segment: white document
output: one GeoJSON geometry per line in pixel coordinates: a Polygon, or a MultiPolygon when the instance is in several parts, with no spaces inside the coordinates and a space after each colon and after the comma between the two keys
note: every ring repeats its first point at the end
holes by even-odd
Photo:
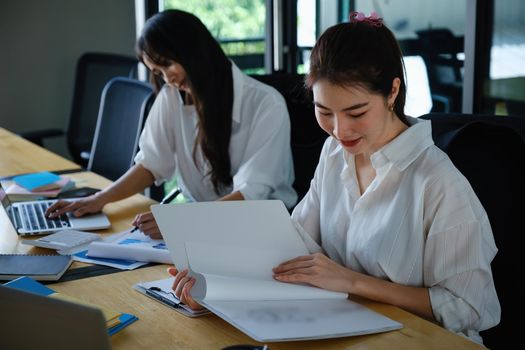
{"type": "Polygon", "coordinates": [[[284,261],[309,252],[282,202],[275,200],[237,201],[189,203],[182,205],[153,205],[152,210],[175,264],[180,270],[188,268],[197,281],[192,290],[192,296],[204,306],[254,339],[263,342],[329,338],[382,332],[402,328],[401,324],[349,300],[346,294],[333,292],[310,286],[278,282],[272,278],[272,268],[284,261]]]}
{"type": "Polygon", "coordinates": [[[91,243],[88,247],[87,257],[91,257],[130,260],[142,262],[148,262],[169,264],[173,263],[165,243],[162,239],[153,239],[139,231],[131,232],[127,230],[109,240],[91,243]]]}
{"type": "Polygon", "coordinates": [[[89,263],[108,266],[124,270],[132,270],[147,264],[149,262],[155,262],[172,264],[171,257],[163,240],[155,240],[150,238],[139,231],[131,232],[128,230],[114,234],[100,242],[94,242],[89,245],[83,250],[75,252],[72,256],[73,260],[89,263]],[[98,244],[93,246],[94,243],[98,244]]]}

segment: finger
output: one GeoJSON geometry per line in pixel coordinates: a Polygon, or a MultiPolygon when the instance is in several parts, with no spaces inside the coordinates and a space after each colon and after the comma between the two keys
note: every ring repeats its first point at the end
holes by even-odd
{"type": "Polygon", "coordinates": [[[167,268],[168,275],[169,274],[174,277],[178,274],[178,270],[174,267],[171,267],[167,268]]]}
{"type": "Polygon", "coordinates": [[[154,217],[152,213],[153,212],[146,212],[141,214],[140,213],[141,220],[142,222],[147,221],[154,221],[154,217]]]}
{"type": "Polygon", "coordinates": [[[47,216],[51,214],[51,213],[65,205],[69,204],[68,203],[64,201],[60,200],[54,203],[48,208],[47,209],[45,215],[47,216]]]}
{"type": "Polygon", "coordinates": [[[56,202],[52,205],[46,210],[46,216],[50,216],[50,217],[58,210],[59,210],[64,207],[70,205],[70,202],[66,202],[66,201],[61,200],[56,202]]]}
{"type": "Polygon", "coordinates": [[[180,272],[175,276],[175,278],[172,287],[173,291],[174,289],[174,292],[180,283],[181,279],[182,279],[187,275],[188,271],[189,270],[185,270],[180,272]]]}
{"type": "Polygon", "coordinates": [[[275,276],[291,275],[296,274],[313,275],[322,273],[319,267],[315,266],[309,266],[311,267],[299,268],[298,268],[280,273],[274,273],[274,277],[275,276]]]}
{"type": "Polygon", "coordinates": [[[313,277],[309,274],[297,273],[293,273],[295,274],[284,274],[274,275],[274,278],[279,281],[283,282],[292,283],[305,283],[312,284],[313,277]]]}
{"type": "Polygon", "coordinates": [[[162,235],[160,231],[155,231],[157,232],[154,232],[150,234],[149,233],[150,238],[155,239],[163,239],[162,235]]]}
{"type": "Polygon", "coordinates": [[[141,222],[138,227],[144,233],[148,235],[152,233],[157,232],[159,231],[158,227],[155,221],[150,221],[146,222],[142,221],[141,222]]]}
{"type": "Polygon", "coordinates": [[[317,265],[311,260],[307,261],[300,261],[283,265],[281,265],[271,270],[276,274],[292,272],[301,269],[311,268],[317,265]]]}
{"type": "Polygon", "coordinates": [[[132,226],[137,227],[138,227],[140,223],[140,219],[141,215],[139,213],[138,216],[137,214],[131,224],[132,226]]]}
{"type": "Polygon", "coordinates": [[[68,212],[76,210],[81,204],[78,202],[67,202],[65,201],[63,205],[52,212],[50,213],[49,217],[52,218],[60,216],[68,212]]]}
{"type": "Polygon", "coordinates": [[[300,256],[296,258],[286,261],[280,264],[273,269],[275,271],[281,271],[285,269],[290,266],[297,266],[297,264],[299,264],[312,263],[313,257],[312,255],[309,255],[305,256],[300,256]]]}
{"type": "Polygon", "coordinates": [[[193,277],[183,288],[181,301],[193,310],[202,310],[203,308],[201,305],[194,300],[190,293],[191,289],[194,285],[196,281],[193,277]]]}
{"type": "Polygon", "coordinates": [[[185,284],[187,284],[191,279],[192,278],[188,276],[184,276],[186,277],[181,278],[178,284],[174,290],[175,295],[180,299],[181,298],[182,290],[185,284]]]}

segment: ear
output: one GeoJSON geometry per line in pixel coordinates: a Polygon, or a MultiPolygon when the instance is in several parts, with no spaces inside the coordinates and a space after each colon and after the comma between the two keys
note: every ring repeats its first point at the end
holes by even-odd
{"type": "Polygon", "coordinates": [[[397,77],[393,79],[392,84],[391,90],[387,100],[387,104],[388,106],[392,106],[394,104],[397,97],[399,93],[400,85],[401,80],[397,77]]]}

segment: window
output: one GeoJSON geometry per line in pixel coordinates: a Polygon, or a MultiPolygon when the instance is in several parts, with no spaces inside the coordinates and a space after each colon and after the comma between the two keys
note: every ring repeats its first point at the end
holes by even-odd
{"type": "Polygon", "coordinates": [[[192,13],[200,18],[213,35],[219,42],[225,53],[247,74],[260,74],[264,72],[265,33],[266,11],[265,0],[165,0],[160,2],[160,10],[169,9],[178,9],[192,13]]]}
{"type": "MultiPolygon", "coordinates": [[[[355,9],[368,15],[373,10],[380,15],[399,41],[404,54],[408,56],[420,56],[425,64],[428,77],[428,82],[432,99],[432,111],[449,112],[461,112],[462,108],[464,41],[464,26],[466,14],[466,1],[444,0],[438,2],[431,0],[406,0],[402,2],[397,1],[381,0],[372,1],[366,0],[355,0],[355,9]]],[[[407,81],[407,89],[421,90],[417,81],[407,81]]],[[[424,111],[424,104],[416,107],[417,111],[424,111]]],[[[407,59],[411,64],[416,61],[407,59]]]]}

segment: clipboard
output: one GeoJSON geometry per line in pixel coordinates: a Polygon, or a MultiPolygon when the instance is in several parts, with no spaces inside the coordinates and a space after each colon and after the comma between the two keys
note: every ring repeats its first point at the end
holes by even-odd
{"type": "Polygon", "coordinates": [[[163,304],[188,317],[196,317],[211,313],[207,309],[196,311],[191,309],[182,303],[180,301],[175,295],[171,288],[173,282],[173,278],[169,278],[147,282],[141,282],[134,285],[133,288],[137,291],[146,296],[163,304]]]}

